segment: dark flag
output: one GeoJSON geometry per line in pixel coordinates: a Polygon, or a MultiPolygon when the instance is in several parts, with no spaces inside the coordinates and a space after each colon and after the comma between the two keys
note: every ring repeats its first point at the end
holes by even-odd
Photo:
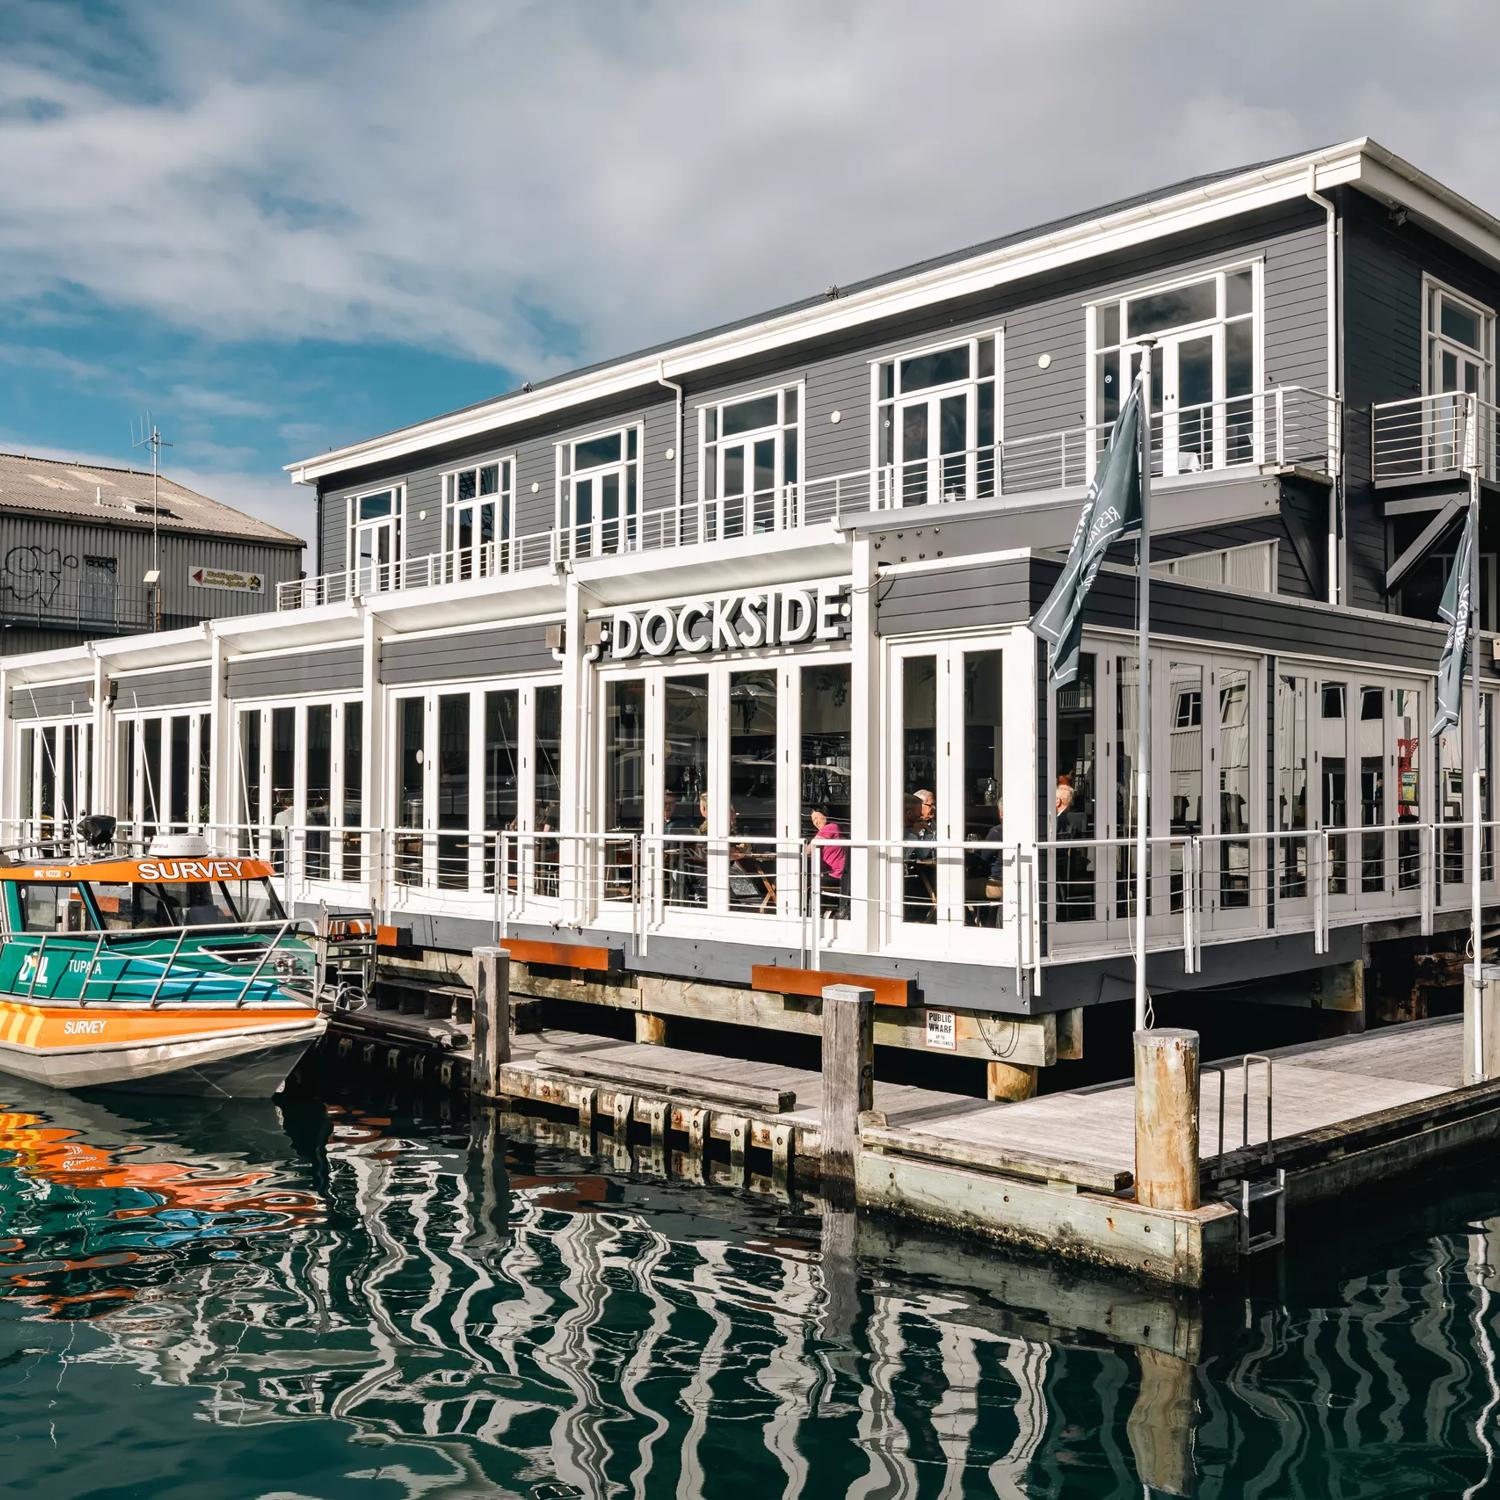
{"type": "Polygon", "coordinates": [[[1119,413],[1085,501],[1064,568],[1051,594],[1031,622],[1032,630],[1049,643],[1049,683],[1058,689],[1074,680],[1078,672],[1084,602],[1110,545],[1139,533],[1143,511],[1139,454],[1140,386],[1138,381],[1119,413]]]}
{"type": "Polygon", "coordinates": [[[1437,711],[1432,730],[1434,737],[1459,723],[1462,695],[1465,652],[1471,628],[1471,561],[1473,519],[1471,511],[1466,519],[1439,607],[1439,616],[1449,627],[1437,674],[1437,711]]]}

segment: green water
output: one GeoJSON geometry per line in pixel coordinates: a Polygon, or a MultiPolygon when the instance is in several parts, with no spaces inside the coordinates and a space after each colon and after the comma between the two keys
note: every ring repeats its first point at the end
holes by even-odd
{"type": "Polygon", "coordinates": [[[1476,1171],[1362,1212],[1307,1226],[1294,1262],[1202,1307],[1135,1287],[1067,1276],[967,1244],[836,1214],[820,1219],[795,1202],[653,1178],[648,1162],[570,1155],[561,1146],[470,1140],[468,1121],[393,1117],[369,1106],[109,1105],[10,1088],[0,1098],[0,1494],[22,1496],[422,1497],[455,1495],[842,1497],[1060,1496],[1497,1496],[1497,1271],[1500,1267],[1500,1186],[1464,1194],[1476,1171]]]}

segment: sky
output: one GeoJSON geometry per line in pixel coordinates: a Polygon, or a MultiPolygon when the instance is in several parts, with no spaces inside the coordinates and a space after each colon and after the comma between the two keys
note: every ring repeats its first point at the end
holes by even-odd
{"type": "Polygon", "coordinates": [[[1228,7],[1191,3],[832,0],[422,0],[418,3],[0,0],[0,450],[127,464],[147,412],[170,444],[162,467],[185,484],[309,536],[312,492],[291,486],[282,465],[551,375],[1194,174],[1368,134],[1493,211],[1500,210],[1500,92],[1493,84],[1500,7],[1472,0],[1423,7],[1393,0],[1228,7]]]}

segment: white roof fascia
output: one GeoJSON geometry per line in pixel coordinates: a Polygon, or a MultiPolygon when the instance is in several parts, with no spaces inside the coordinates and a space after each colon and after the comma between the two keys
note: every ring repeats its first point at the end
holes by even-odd
{"type": "Polygon", "coordinates": [[[603,368],[534,392],[515,395],[285,466],[294,483],[308,483],[356,467],[405,457],[438,444],[464,440],[582,403],[621,394],[656,381],[661,370],[670,378],[939,303],[1305,195],[1311,166],[1319,190],[1358,180],[1367,140],[1360,139],[1132,207],[839,298],[603,368]]]}

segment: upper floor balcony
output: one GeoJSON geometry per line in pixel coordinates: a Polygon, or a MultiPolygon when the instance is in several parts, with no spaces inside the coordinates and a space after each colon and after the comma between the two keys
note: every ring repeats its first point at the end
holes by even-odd
{"type": "MultiPolygon", "coordinates": [[[[979,501],[1054,495],[1061,501],[1085,488],[1109,437],[1110,424],[1083,424],[973,447],[945,444],[946,427],[941,415],[935,420],[902,420],[888,436],[889,455],[870,467],[795,481],[726,479],[721,492],[667,508],[643,509],[622,499],[623,491],[601,492],[582,514],[575,508],[566,525],[411,558],[370,559],[343,570],[279,585],[276,605],[281,611],[407,590],[491,580],[577,561],[722,542],[824,526],[844,528],[862,516],[979,501]]],[[[1341,417],[1338,398],[1303,386],[1283,386],[1200,405],[1157,405],[1152,414],[1152,473],[1164,481],[1191,483],[1195,475],[1302,468],[1332,474],[1338,469],[1341,417]]]]}
{"type": "Polygon", "coordinates": [[[1453,480],[1477,466],[1481,478],[1496,478],[1500,450],[1500,409],[1473,393],[1449,391],[1376,404],[1371,411],[1372,480],[1377,487],[1425,484],[1453,480]]]}

